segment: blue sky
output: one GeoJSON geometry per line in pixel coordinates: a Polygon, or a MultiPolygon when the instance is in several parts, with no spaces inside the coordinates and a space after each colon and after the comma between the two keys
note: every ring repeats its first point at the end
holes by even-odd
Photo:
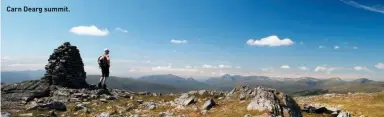
{"type": "Polygon", "coordinates": [[[196,0],[192,1],[180,0],[170,0],[162,1],[150,0],[146,1],[138,0],[118,0],[111,2],[99,0],[93,1],[86,0],[80,1],[71,0],[65,1],[32,0],[28,1],[16,0],[3,0],[1,6],[2,40],[2,71],[8,70],[43,69],[47,58],[57,46],[66,41],[70,42],[79,47],[88,74],[99,74],[95,60],[102,52],[105,47],[111,49],[112,62],[111,75],[124,76],[134,76],[169,73],[189,77],[207,77],[220,75],[228,73],[246,75],[263,75],[281,77],[299,77],[308,76],[324,78],[332,77],[351,78],[365,77],[378,80],[383,80],[384,70],[384,57],[379,54],[384,52],[384,1],[374,0],[369,1],[331,0],[285,0],[247,0],[243,1],[227,0],[196,0]],[[7,6],[14,7],[68,7],[70,12],[55,13],[13,12],[6,12],[7,6]]]}

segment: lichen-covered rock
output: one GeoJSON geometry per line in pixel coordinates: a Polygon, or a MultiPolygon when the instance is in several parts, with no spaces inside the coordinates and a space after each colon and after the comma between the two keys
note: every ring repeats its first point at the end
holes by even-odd
{"type": "Polygon", "coordinates": [[[247,107],[247,110],[266,111],[271,113],[276,116],[283,116],[298,117],[302,117],[301,111],[300,108],[296,102],[289,96],[281,92],[279,92],[273,89],[258,87],[259,88],[255,88],[249,93],[254,93],[255,95],[251,102],[247,107]]]}

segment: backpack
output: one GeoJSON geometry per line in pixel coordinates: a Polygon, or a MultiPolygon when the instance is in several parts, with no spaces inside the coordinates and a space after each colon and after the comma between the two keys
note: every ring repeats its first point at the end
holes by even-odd
{"type": "Polygon", "coordinates": [[[108,65],[106,57],[102,56],[100,56],[99,55],[98,60],[99,67],[107,67],[108,65]]]}

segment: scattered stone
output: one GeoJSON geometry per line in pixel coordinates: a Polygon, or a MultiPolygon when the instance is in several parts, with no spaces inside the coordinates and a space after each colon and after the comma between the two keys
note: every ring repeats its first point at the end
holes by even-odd
{"type": "Polygon", "coordinates": [[[150,106],[149,104],[149,109],[152,110],[156,109],[157,105],[156,107],[156,104],[151,104],[150,106]]]}
{"type": "Polygon", "coordinates": [[[87,111],[87,109],[88,109],[86,105],[82,104],[77,104],[74,109],[74,111],[77,111],[82,110],[87,111]]]}
{"type": "Polygon", "coordinates": [[[207,100],[201,108],[205,110],[209,110],[216,105],[215,101],[211,98],[212,99],[207,100]]]}
{"type": "Polygon", "coordinates": [[[201,114],[204,115],[206,115],[208,112],[208,110],[204,110],[206,109],[202,110],[201,109],[201,114]]]}
{"type": "Polygon", "coordinates": [[[57,114],[54,110],[52,110],[48,112],[48,116],[55,116],[53,117],[57,116],[57,114]]]}
{"type": "Polygon", "coordinates": [[[193,95],[195,95],[199,93],[198,91],[189,91],[188,94],[193,95]]]}
{"type": "Polygon", "coordinates": [[[110,114],[106,113],[107,112],[102,112],[101,114],[96,117],[110,117],[110,114]]]}
{"type": "Polygon", "coordinates": [[[105,103],[108,102],[106,99],[99,99],[100,101],[105,103]]]}
{"type": "Polygon", "coordinates": [[[174,117],[172,112],[168,111],[164,112],[160,112],[159,114],[159,117],[174,117]]]}
{"type": "Polygon", "coordinates": [[[239,100],[242,101],[246,99],[246,97],[244,93],[241,93],[239,97],[239,100]]]}
{"type": "Polygon", "coordinates": [[[107,95],[106,98],[106,100],[113,100],[118,99],[116,97],[107,95]]]}
{"type": "Polygon", "coordinates": [[[7,112],[1,112],[1,117],[11,117],[11,114],[7,112]]]}
{"type": "Polygon", "coordinates": [[[343,111],[341,112],[336,116],[339,117],[351,117],[350,113],[343,111]]]}
{"type": "Polygon", "coordinates": [[[253,116],[249,114],[245,114],[247,115],[244,115],[244,117],[251,117],[253,116]]]}
{"type": "Polygon", "coordinates": [[[139,104],[143,104],[144,101],[142,100],[137,100],[136,102],[139,104]]]}
{"type": "Polygon", "coordinates": [[[66,111],[66,105],[64,103],[56,101],[54,101],[44,104],[32,103],[28,109],[27,110],[43,109],[53,109],[61,111],[66,111]]]}
{"type": "Polygon", "coordinates": [[[208,94],[208,91],[206,90],[200,90],[199,93],[199,95],[204,95],[208,94]]]}
{"type": "Polygon", "coordinates": [[[138,114],[134,114],[136,115],[129,116],[132,117],[142,117],[138,114]]]}
{"type": "Polygon", "coordinates": [[[226,97],[220,97],[217,99],[221,100],[225,98],[226,97]]]}

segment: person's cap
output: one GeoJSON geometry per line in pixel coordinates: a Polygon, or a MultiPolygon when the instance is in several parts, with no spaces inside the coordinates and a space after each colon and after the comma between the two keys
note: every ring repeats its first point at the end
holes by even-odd
{"type": "Polygon", "coordinates": [[[108,52],[111,51],[107,48],[104,49],[105,52],[108,52]]]}

